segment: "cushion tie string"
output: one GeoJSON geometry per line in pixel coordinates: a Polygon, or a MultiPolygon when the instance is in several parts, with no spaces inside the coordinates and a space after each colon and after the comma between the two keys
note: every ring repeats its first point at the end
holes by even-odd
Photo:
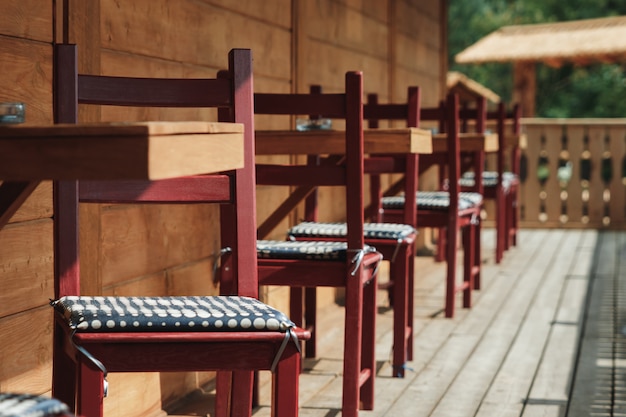
{"type": "Polygon", "coordinates": [[[355,276],[364,258],[365,252],[364,248],[359,250],[356,250],[356,254],[354,256],[351,261],[351,263],[355,265],[354,269],[351,273],[352,276],[355,276]]]}
{"type": "MultiPolygon", "coordinates": [[[[355,276],[357,272],[360,267],[363,260],[366,252],[370,253],[371,252],[375,252],[375,249],[373,247],[369,247],[369,250],[364,249],[354,250],[348,250],[348,252],[357,252],[353,257],[351,262],[356,265],[351,272],[351,276],[355,276]]],[[[371,276],[374,277],[378,271],[380,263],[380,258],[371,276]]]]}
{"type": "Polygon", "coordinates": [[[107,376],[108,372],[104,365],[84,348],[81,346],[75,343],[74,338],[75,332],[76,334],[77,329],[74,329],[71,334],[70,339],[72,343],[74,348],[81,353],[95,365],[103,374],[103,391],[104,397],[107,397],[108,391],[108,383],[107,376]]]}
{"type": "Polygon", "coordinates": [[[299,341],[297,336],[293,330],[293,326],[286,323],[281,323],[281,329],[285,328],[285,336],[274,358],[270,369],[273,374],[286,347],[290,340],[293,341],[299,353],[301,353],[301,349],[299,341]]]}
{"type": "Polygon", "coordinates": [[[404,240],[400,238],[398,239],[397,240],[397,244],[392,255],[390,262],[395,262],[395,260],[399,251],[400,248],[404,240]]]}
{"type": "Polygon", "coordinates": [[[220,280],[218,271],[220,266],[221,266],[221,261],[224,255],[232,252],[232,248],[228,247],[224,247],[226,248],[223,248],[217,253],[213,255],[214,259],[213,272],[213,282],[214,286],[218,285],[220,280]]]}

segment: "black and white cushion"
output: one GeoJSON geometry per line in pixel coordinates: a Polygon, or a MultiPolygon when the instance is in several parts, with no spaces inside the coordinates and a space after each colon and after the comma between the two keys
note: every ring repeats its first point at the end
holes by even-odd
{"type": "MultiPolygon", "coordinates": [[[[326,238],[347,237],[347,223],[341,223],[307,222],[303,222],[291,228],[288,232],[288,237],[294,239],[301,237],[314,238],[326,238]]],[[[418,232],[410,225],[390,223],[364,223],[364,237],[367,239],[386,239],[399,241],[403,241],[418,232]]]]}
{"type": "Polygon", "coordinates": [[[71,415],[69,408],[66,404],[56,399],[29,394],[13,393],[0,393],[0,417],[43,417],[65,415],[71,415]]]}
{"type": "Polygon", "coordinates": [[[70,328],[79,332],[184,332],[271,331],[286,332],[295,325],[286,315],[254,298],[238,296],[195,296],[173,297],[111,297],[67,296],[51,303],[56,310],[62,314],[70,328]]]}
{"type": "MultiPolygon", "coordinates": [[[[257,240],[257,257],[265,259],[287,259],[320,260],[345,261],[347,258],[347,242],[318,241],[289,241],[257,240]]],[[[375,252],[375,248],[369,245],[365,245],[362,252],[366,253],[375,252]]]]}
{"type": "MultiPolygon", "coordinates": [[[[484,171],[482,175],[484,187],[493,187],[497,186],[498,180],[498,173],[495,171],[484,171]]],[[[502,185],[505,190],[508,190],[511,186],[517,179],[516,174],[507,171],[503,173],[502,181],[502,185]]],[[[459,185],[466,187],[473,187],[475,184],[474,173],[470,171],[469,172],[465,172],[459,181],[459,185]]]]}
{"type": "MultiPolygon", "coordinates": [[[[449,193],[446,191],[418,191],[416,197],[416,202],[418,209],[427,210],[444,210],[448,208],[450,204],[449,193]]],[[[462,210],[479,206],[482,202],[482,195],[478,193],[466,192],[461,192],[459,195],[459,210],[462,210]]],[[[401,196],[383,197],[382,202],[383,208],[388,209],[400,209],[404,207],[405,203],[405,198],[402,194],[401,196]]]]}

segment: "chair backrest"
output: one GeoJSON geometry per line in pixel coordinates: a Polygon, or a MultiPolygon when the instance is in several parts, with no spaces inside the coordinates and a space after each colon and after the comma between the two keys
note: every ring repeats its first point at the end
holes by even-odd
{"type": "Polygon", "coordinates": [[[520,133],[521,127],[520,123],[521,113],[521,107],[517,104],[513,105],[511,109],[507,111],[507,105],[503,102],[499,102],[496,110],[487,112],[486,120],[496,120],[496,132],[498,135],[498,144],[497,169],[500,179],[502,176],[503,172],[507,170],[507,166],[506,155],[509,154],[509,170],[519,175],[520,153],[519,147],[510,148],[507,138],[508,137],[507,130],[510,126],[510,135],[517,137],[520,133]]]}
{"type": "MultiPolygon", "coordinates": [[[[409,86],[407,92],[407,103],[379,103],[377,94],[368,94],[367,101],[364,107],[364,118],[368,123],[368,128],[378,128],[380,120],[397,121],[404,121],[407,127],[419,127],[421,114],[421,91],[419,87],[409,86]]],[[[405,195],[415,195],[418,188],[418,154],[413,154],[401,155],[371,155],[366,162],[366,172],[373,174],[370,178],[370,192],[371,207],[379,209],[382,205],[382,197],[380,179],[375,173],[381,173],[376,166],[377,161],[391,158],[395,161],[391,168],[385,173],[403,173],[404,177],[395,188],[393,184],[389,192],[396,195],[396,188],[403,184],[405,195]]],[[[416,206],[411,199],[406,199],[404,210],[404,223],[416,227],[416,206]]],[[[374,214],[370,209],[368,215],[373,217],[376,221],[380,221],[380,209],[374,214]]]]}
{"type": "MultiPolygon", "coordinates": [[[[305,176],[296,174],[289,176],[292,185],[306,186],[341,185],[346,186],[346,218],[348,233],[347,241],[349,249],[361,250],[364,246],[363,221],[363,171],[364,167],[363,128],[363,81],[361,72],[348,72],[345,76],[345,93],[287,94],[259,93],[254,94],[254,110],[256,114],[291,115],[313,115],[324,118],[345,120],[345,159],[341,166],[328,167],[328,165],[308,166],[305,176]],[[334,169],[336,174],[323,173],[334,169]],[[314,174],[317,170],[321,174],[314,174]]],[[[261,178],[264,167],[259,165],[257,173],[260,183],[273,184],[272,180],[261,178]]],[[[280,174],[283,185],[286,178],[284,174],[280,174]]]]}
{"type": "Polygon", "coordinates": [[[421,121],[434,121],[439,123],[439,131],[446,134],[447,146],[447,151],[445,154],[437,153],[423,155],[420,161],[420,171],[434,165],[440,166],[440,172],[443,172],[444,167],[447,168],[447,175],[440,174],[442,180],[448,178],[448,184],[450,195],[450,207],[458,207],[459,179],[461,171],[460,160],[460,115],[459,100],[457,94],[449,93],[444,101],[442,101],[438,107],[426,108],[422,108],[421,115],[421,121]]]}
{"type": "Polygon", "coordinates": [[[219,202],[221,213],[221,244],[223,248],[231,248],[231,252],[222,262],[220,291],[224,294],[237,294],[258,298],[258,283],[256,265],[256,216],[255,199],[253,87],[251,51],[243,49],[230,50],[228,61],[228,71],[222,71],[215,79],[157,79],[87,75],[78,74],[76,45],[60,44],[55,46],[55,68],[54,91],[56,123],[78,123],[78,104],[154,107],[217,107],[219,121],[242,123],[244,127],[244,168],[221,174],[155,181],[80,181],[56,181],[54,189],[55,231],[55,297],[80,294],[80,275],[78,257],[78,201],[141,203],[174,202],[219,202]]]}
{"type": "MultiPolygon", "coordinates": [[[[521,125],[522,109],[519,103],[515,103],[508,112],[505,105],[505,108],[503,117],[504,119],[502,128],[503,134],[504,148],[508,145],[506,141],[506,128],[510,123],[511,130],[511,134],[518,139],[521,132],[521,125]]],[[[514,146],[513,149],[509,149],[510,153],[510,171],[519,176],[520,174],[520,164],[521,150],[519,146],[514,146]]]]}
{"type": "MultiPolygon", "coordinates": [[[[459,109],[460,129],[463,132],[468,132],[485,133],[488,118],[487,105],[487,99],[483,96],[479,96],[474,101],[474,108],[469,108],[465,107],[459,109]],[[471,124],[474,128],[469,128],[471,124]]],[[[477,177],[481,177],[484,170],[485,160],[485,156],[484,152],[478,151],[468,153],[463,153],[461,159],[461,173],[471,170],[476,174],[477,178],[472,189],[472,191],[483,194],[483,182],[477,177]]],[[[499,159],[500,150],[498,156],[499,159]]]]}

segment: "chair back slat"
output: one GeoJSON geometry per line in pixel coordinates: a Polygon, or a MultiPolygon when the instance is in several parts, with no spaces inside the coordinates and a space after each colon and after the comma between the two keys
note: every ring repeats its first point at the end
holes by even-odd
{"type": "Polygon", "coordinates": [[[345,94],[274,94],[256,93],[254,97],[255,113],[259,114],[290,115],[306,115],[313,114],[320,117],[333,118],[346,118],[346,99],[345,94]]]}
{"type": "MultiPolygon", "coordinates": [[[[368,101],[364,106],[364,117],[370,128],[377,128],[381,120],[397,121],[404,120],[406,127],[419,127],[421,115],[421,89],[416,86],[410,86],[407,91],[407,103],[379,103],[377,94],[368,94],[368,101]]],[[[398,172],[398,167],[404,175],[404,195],[415,195],[418,189],[419,161],[418,154],[408,154],[403,156],[387,155],[386,158],[392,159],[396,162],[390,166],[395,167],[391,172],[398,172]]],[[[370,171],[370,193],[371,207],[368,211],[368,217],[372,217],[377,222],[381,222],[382,194],[379,174],[370,171]]],[[[405,202],[403,223],[416,227],[417,208],[411,199],[406,199],[405,202]]],[[[382,168],[384,162],[382,160],[377,167],[382,168]]],[[[378,156],[373,155],[372,159],[378,156]]]]}
{"type": "MultiPolygon", "coordinates": [[[[346,201],[346,216],[348,227],[348,234],[347,241],[349,250],[357,250],[364,247],[363,217],[363,160],[364,156],[363,139],[363,84],[361,72],[347,72],[345,76],[345,93],[322,93],[321,88],[316,86],[312,88],[312,93],[306,94],[255,93],[254,98],[255,114],[282,115],[310,115],[317,117],[346,120],[345,131],[346,135],[345,150],[346,159],[341,161],[345,171],[346,201]]],[[[309,179],[318,186],[325,184],[319,183],[327,178],[326,173],[309,179]]],[[[311,163],[309,169],[317,169],[321,172],[328,169],[328,165],[311,163]]],[[[258,165],[259,176],[266,178],[265,171],[271,168],[258,165]]],[[[307,196],[313,191],[309,188],[302,198],[307,196]]],[[[310,161],[315,161],[315,155],[311,155],[310,161]]]]}
{"type": "Polygon", "coordinates": [[[85,104],[131,106],[172,107],[227,107],[231,105],[230,82],[225,79],[154,79],[140,78],[79,75],[78,82],[79,102],[85,104]]]}

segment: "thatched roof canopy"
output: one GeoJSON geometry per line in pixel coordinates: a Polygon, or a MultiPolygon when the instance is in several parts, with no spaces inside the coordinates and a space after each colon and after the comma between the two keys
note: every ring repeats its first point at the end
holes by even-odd
{"type": "Polygon", "coordinates": [[[608,63],[626,61],[626,16],[613,17],[544,24],[505,26],[488,35],[455,56],[456,62],[461,63],[507,62],[514,61],[542,62],[551,66],[560,66],[565,62],[572,62],[576,64],[585,65],[595,62],[608,63]]]}
{"type": "Polygon", "coordinates": [[[493,103],[500,103],[500,96],[488,88],[459,72],[451,71],[447,75],[447,88],[448,92],[453,92],[458,94],[459,98],[462,102],[470,102],[475,100],[480,97],[484,97],[489,101],[493,103]]]}

